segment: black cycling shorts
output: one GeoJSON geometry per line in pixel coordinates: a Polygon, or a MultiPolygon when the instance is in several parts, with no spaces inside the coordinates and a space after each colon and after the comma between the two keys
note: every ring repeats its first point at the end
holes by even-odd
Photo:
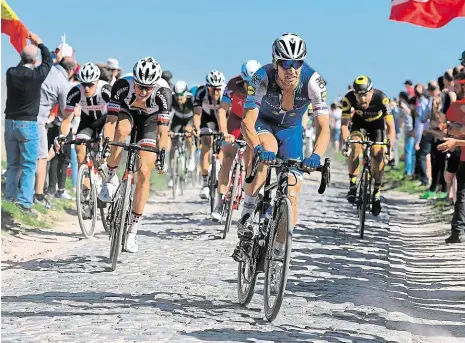
{"type": "Polygon", "coordinates": [[[100,118],[96,119],[88,115],[81,114],[81,118],[77,132],[76,139],[91,139],[96,137],[100,133],[104,126],[106,121],[106,115],[104,115],[100,118]]]}
{"type": "Polygon", "coordinates": [[[157,113],[149,115],[141,114],[136,114],[130,113],[126,111],[121,111],[118,116],[118,122],[125,119],[129,119],[131,123],[132,128],[131,137],[131,142],[142,143],[147,143],[150,145],[155,145],[157,137],[157,129],[158,125],[157,123],[158,117],[157,113]]]}
{"type": "Polygon", "coordinates": [[[361,133],[364,137],[369,139],[374,142],[384,142],[386,136],[385,133],[385,123],[384,118],[371,122],[367,122],[361,117],[357,115],[353,115],[350,131],[351,135],[357,133],[361,133]]]}
{"type": "Polygon", "coordinates": [[[171,122],[170,127],[170,131],[172,131],[176,133],[180,132],[181,129],[188,126],[193,127],[194,125],[193,121],[193,117],[185,118],[180,118],[175,115],[174,115],[171,122]]]}

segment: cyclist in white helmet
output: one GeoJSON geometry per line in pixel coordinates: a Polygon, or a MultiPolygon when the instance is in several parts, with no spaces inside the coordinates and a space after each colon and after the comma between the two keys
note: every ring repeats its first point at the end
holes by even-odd
{"type": "MultiPolygon", "coordinates": [[[[80,108],[81,114],[76,139],[91,139],[99,135],[106,121],[107,109],[107,104],[110,100],[112,86],[107,82],[100,80],[100,69],[94,63],[85,63],[79,70],[77,75],[80,83],[75,86],[69,91],[66,102],[65,113],[63,121],[61,125],[61,133],[57,140],[62,142],[64,137],[67,137],[74,117],[74,112],[80,108]]],[[[86,149],[85,145],[76,145],[77,158],[79,166],[85,161],[86,149]]],[[[84,184],[88,187],[90,185],[84,184]]]]}
{"type": "MultiPolygon", "coordinates": [[[[111,99],[108,105],[108,113],[106,123],[104,127],[104,136],[117,142],[124,142],[131,135],[131,129],[136,128],[135,137],[131,137],[131,141],[135,141],[141,145],[152,146],[160,149],[166,149],[168,144],[168,132],[172,99],[172,93],[166,81],[161,78],[161,68],[158,62],[152,57],[147,57],[139,60],[134,66],[132,76],[127,76],[117,80],[113,86],[111,94],[111,99]]],[[[136,240],[136,234],[140,224],[140,220],[150,191],[150,177],[152,169],[157,161],[157,155],[151,152],[140,151],[139,156],[140,167],[137,173],[137,179],[132,209],[131,224],[125,245],[125,251],[135,252],[139,249],[136,240]]],[[[118,179],[116,173],[122,154],[122,148],[111,146],[110,155],[107,160],[107,175],[99,195],[100,200],[106,202],[111,201],[118,184],[118,179]]],[[[157,162],[157,172],[164,173],[164,167],[157,162]]]]}
{"type": "MultiPolygon", "coordinates": [[[[219,108],[225,85],[225,77],[220,71],[212,70],[206,77],[206,84],[198,88],[196,92],[194,104],[194,125],[197,133],[209,133],[218,131],[217,112],[219,108]]],[[[208,178],[208,172],[210,165],[210,150],[213,143],[213,137],[203,137],[201,141],[202,147],[200,158],[200,168],[203,181],[200,196],[203,199],[208,199],[209,195],[208,178]]]]}
{"type": "MultiPolygon", "coordinates": [[[[228,178],[237,151],[235,147],[232,143],[235,139],[243,139],[241,132],[241,128],[243,109],[244,104],[247,97],[247,90],[248,84],[254,73],[261,67],[260,63],[254,60],[249,60],[242,65],[240,74],[229,80],[223,95],[218,114],[219,131],[223,133],[227,144],[222,146],[223,156],[218,178],[218,185],[215,208],[211,216],[214,221],[220,221],[222,215],[221,211],[223,207],[223,197],[227,190],[228,178]]],[[[250,149],[247,149],[244,155],[244,165],[247,167],[250,161],[250,149]]]]}
{"type": "MultiPolygon", "coordinates": [[[[246,185],[243,211],[238,227],[238,236],[240,240],[233,254],[233,258],[237,261],[246,261],[250,256],[250,241],[253,237],[252,220],[258,198],[258,194],[265,181],[266,176],[267,164],[272,164],[278,157],[284,159],[301,159],[304,168],[310,171],[319,166],[321,157],[325,152],[330,141],[329,118],[329,109],[326,103],[326,83],[320,75],[304,62],[307,52],[306,45],[302,38],[292,33],[285,33],[275,40],[272,47],[272,62],[260,68],[254,75],[249,83],[242,124],[242,132],[246,141],[263,163],[258,169],[256,176],[252,183],[246,185]],[[318,135],[313,152],[308,156],[303,156],[302,135],[302,116],[307,112],[309,103],[313,103],[313,109],[318,135]]],[[[293,210],[293,226],[297,218],[297,202],[303,178],[299,171],[295,170],[297,181],[290,175],[288,194],[293,210]]],[[[279,257],[284,249],[278,232],[276,249],[279,257]]]]}
{"type": "MultiPolygon", "coordinates": [[[[172,106],[172,118],[170,126],[170,131],[175,133],[184,132],[190,135],[186,137],[186,146],[188,154],[187,169],[191,171],[195,170],[195,150],[191,134],[193,129],[193,120],[194,98],[189,92],[187,85],[184,81],[177,81],[174,86],[174,90],[172,106]]],[[[172,173],[173,160],[174,154],[170,153],[170,178],[168,184],[170,188],[173,186],[172,173]]],[[[173,149],[173,145],[171,145],[171,152],[173,149]]]]}

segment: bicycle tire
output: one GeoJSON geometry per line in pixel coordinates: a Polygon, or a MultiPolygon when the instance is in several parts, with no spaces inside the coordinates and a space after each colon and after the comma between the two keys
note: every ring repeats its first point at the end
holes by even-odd
{"type": "Polygon", "coordinates": [[[292,219],[293,221],[291,201],[286,197],[282,197],[279,201],[279,204],[274,213],[276,214],[276,220],[272,221],[273,229],[270,233],[269,240],[269,245],[265,262],[264,300],[264,306],[265,316],[269,322],[274,321],[280,310],[284,296],[289,268],[292,246],[292,219]],[[272,251],[277,235],[277,228],[279,228],[281,224],[284,224],[286,241],[284,248],[283,264],[279,282],[279,288],[272,306],[270,306],[271,286],[272,251]]]}
{"type": "Polygon", "coordinates": [[[178,168],[179,164],[178,157],[179,159],[179,153],[177,149],[175,147],[174,151],[173,164],[174,162],[173,169],[172,181],[173,179],[172,195],[173,199],[176,199],[177,188],[179,181],[179,172],[178,168]]]}
{"type": "Polygon", "coordinates": [[[117,269],[116,268],[119,254],[122,250],[123,236],[126,230],[126,225],[128,212],[132,211],[130,210],[130,200],[132,184],[132,180],[133,176],[130,174],[128,174],[127,179],[123,181],[122,190],[122,200],[123,198],[122,207],[120,213],[118,214],[119,218],[116,223],[116,228],[117,230],[115,234],[114,239],[116,239],[114,246],[113,245],[112,264],[111,268],[113,271],[117,269]]]}
{"type": "Polygon", "coordinates": [[[222,238],[225,239],[227,234],[229,231],[231,225],[234,203],[235,199],[236,201],[236,196],[238,184],[240,168],[239,164],[236,163],[232,176],[233,176],[232,188],[230,192],[229,193],[228,201],[226,211],[227,209],[227,214],[222,238]]]}
{"type": "Polygon", "coordinates": [[[95,186],[91,179],[91,172],[87,164],[82,164],[79,169],[78,174],[78,186],[76,189],[76,203],[78,219],[81,230],[85,238],[90,238],[94,236],[96,220],[97,218],[97,195],[95,186]],[[83,210],[84,212],[82,201],[81,203],[82,190],[84,186],[84,182],[87,177],[89,180],[90,188],[89,193],[90,199],[89,203],[91,214],[90,212],[91,218],[90,226],[88,229],[83,216],[83,210]]]}
{"type": "Polygon", "coordinates": [[[105,210],[105,208],[100,208],[100,215],[103,227],[105,231],[106,232],[110,232],[110,227],[107,221],[105,210]]]}
{"type": "Polygon", "coordinates": [[[211,212],[209,213],[213,213],[215,204],[216,191],[215,187],[216,183],[216,161],[215,157],[213,157],[211,162],[210,184],[209,182],[210,192],[210,204],[211,212]]]}
{"type": "Polygon", "coordinates": [[[184,194],[185,181],[186,171],[186,162],[184,153],[180,154],[179,155],[179,176],[179,181],[180,193],[182,197],[184,194]]]}
{"type": "Polygon", "coordinates": [[[365,223],[366,215],[367,201],[368,181],[368,177],[367,172],[362,173],[362,177],[360,185],[360,199],[359,211],[360,229],[360,239],[363,239],[364,235],[365,223]]]}
{"type": "MultiPolygon", "coordinates": [[[[243,284],[244,284],[242,279],[243,275],[243,270],[244,262],[238,262],[237,287],[239,304],[243,306],[247,306],[250,302],[254,294],[254,291],[258,275],[256,268],[258,261],[254,261],[255,263],[255,269],[254,273],[251,278],[250,283],[249,281],[244,290],[242,288],[243,284]]],[[[259,224],[260,220],[260,214],[262,206],[262,200],[260,200],[255,211],[254,216],[254,222],[259,224]]],[[[260,247],[255,247],[255,244],[252,248],[252,252],[256,248],[260,249],[260,247]]],[[[256,242],[254,239],[254,245],[256,242]]]]}

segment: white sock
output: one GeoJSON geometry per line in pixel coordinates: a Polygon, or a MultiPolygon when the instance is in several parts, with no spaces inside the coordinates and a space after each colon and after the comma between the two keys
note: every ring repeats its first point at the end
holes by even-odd
{"type": "Polygon", "coordinates": [[[131,221],[132,223],[128,231],[130,232],[128,233],[132,233],[136,234],[140,225],[141,217],[143,215],[132,212],[131,217],[131,221]]]}
{"type": "Polygon", "coordinates": [[[246,193],[244,199],[244,204],[241,216],[242,217],[247,214],[248,214],[252,215],[255,210],[257,201],[258,200],[258,196],[248,196],[246,193]]]}
{"type": "Polygon", "coordinates": [[[104,182],[109,182],[114,175],[116,174],[117,170],[118,167],[110,167],[107,163],[105,173],[106,174],[104,182]]]}

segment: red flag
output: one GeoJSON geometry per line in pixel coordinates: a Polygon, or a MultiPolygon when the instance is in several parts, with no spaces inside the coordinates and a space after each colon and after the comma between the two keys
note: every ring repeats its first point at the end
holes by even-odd
{"type": "Polygon", "coordinates": [[[389,19],[396,21],[406,22],[417,25],[430,28],[438,28],[442,27],[448,23],[453,19],[457,17],[465,17],[465,0],[392,0],[391,9],[391,14],[389,19]]]}
{"type": "Polygon", "coordinates": [[[1,32],[6,34],[10,36],[10,41],[11,43],[19,53],[23,50],[26,45],[26,40],[28,36],[28,30],[16,15],[6,2],[5,0],[1,0],[1,32]]]}

